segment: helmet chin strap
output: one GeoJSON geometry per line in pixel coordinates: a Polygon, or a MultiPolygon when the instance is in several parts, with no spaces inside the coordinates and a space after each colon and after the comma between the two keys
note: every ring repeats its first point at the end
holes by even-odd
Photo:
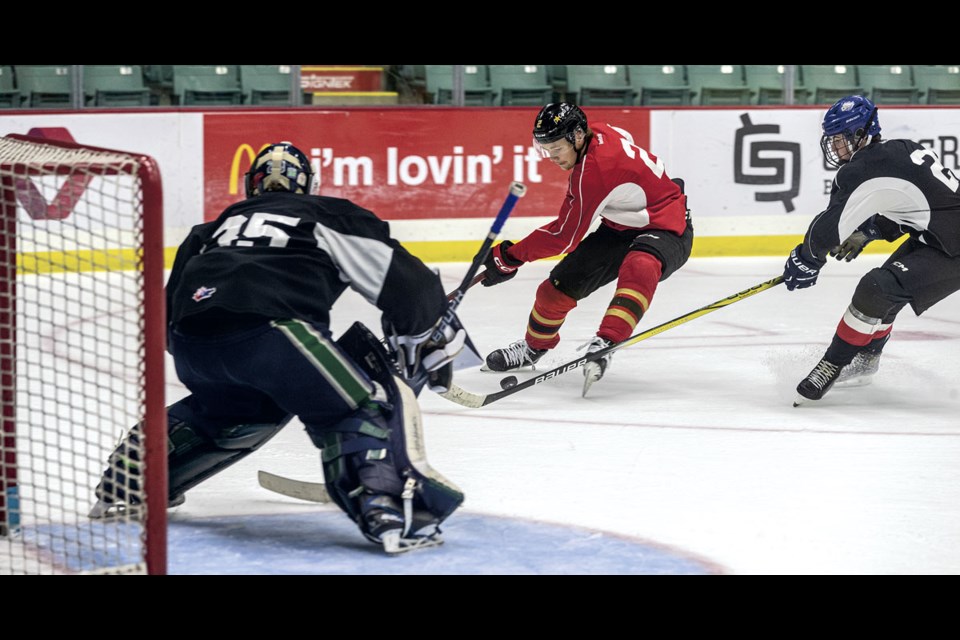
{"type": "Polygon", "coordinates": [[[873,136],[869,134],[872,125],[877,113],[877,108],[874,107],[862,129],[858,130],[856,149],[854,151],[858,150],[863,147],[871,141],[873,136]],[[866,144],[862,143],[866,140],[866,144]]]}
{"type": "Polygon", "coordinates": [[[870,144],[873,138],[871,134],[858,139],[851,147],[850,152],[850,156],[845,162],[849,162],[856,153],[870,144]]]}

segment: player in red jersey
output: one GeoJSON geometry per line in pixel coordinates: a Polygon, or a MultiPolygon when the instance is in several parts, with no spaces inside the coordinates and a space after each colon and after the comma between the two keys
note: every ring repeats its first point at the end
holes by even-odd
{"type": "MultiPolygon", "coordinates": [[[[485,286],[495,285],[514,277],[520,265],[539,259],[566,254],[538,289],[524,338],[486,356],[486,368],[495,371],[508,371],[535,364],[548,350],[558,345],[562,323],[577,302],[615,279],[618,286],[594,338],[587,345],[590,354],[629,337],[650,304],[658,284],[678,269],[689,259],[694,235],[681,180],[670,180],[661,160],[635,144],[631,133],[607,123],[588,124],[587,117],[577,105],[564,102],[545,105],[537,115],[533,129],[534,145],[559,168],[571,172],[567,192],[556,219],[516,243],[504,241],[493,248],[486,262],[485,286]],[[598,215],[603,220],[593,233],[587,232],[598,215]]],[[[600,379],[610,364],[611,354],[585,365],[584,396],[592,383],[600,379]]]]}

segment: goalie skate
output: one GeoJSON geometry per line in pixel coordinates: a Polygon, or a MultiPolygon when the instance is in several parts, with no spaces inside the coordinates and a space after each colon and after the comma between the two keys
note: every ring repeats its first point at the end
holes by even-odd
{"type": "Polygon", "coordinates": [[[419,549],[437,546],[443,543],[440,530],[434,517],[428,512],[420,510],[411,510],[408,499],[403,500],[404,506],[391,496],[380,494],[366,500],[363,507],[364,535],[371,541],[381,545],[386,553],[393,555],[419,549]]]}
{"type": "Polygon", "coordinates": [[[400,530],[393,529],[382,536],[382,542],[385,552],[391,555],[396,555],[414,550],[437,546],[444,544],[438,528],[431,535],[415,535],[402,538],[400,530]]]}
{"type": "MultiPolygon", "coordinates": [[[[134,519],[139,519],[143,513],[143,509],[140,503],[131,504],[121,501],[111,502],[100,497],[88,513],[88,517],[92,519],[108,519],[124,517],[134,519]]],[[[168,508],[173,508],[182,505],[185,501],[185,495],[181,494],[168,503],[168,508]]]]}

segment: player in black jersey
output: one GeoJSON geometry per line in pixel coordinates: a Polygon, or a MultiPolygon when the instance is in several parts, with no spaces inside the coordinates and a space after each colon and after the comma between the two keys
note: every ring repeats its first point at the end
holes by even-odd
{"type": "Polygon", "coordinates": [[[824,115],[821,145],[826,163],[839,169],[834,179],[828,207],[811,222],[803,242],[793,249],[785,264],[784,277],[788,290],[813,286],[829,255],[849,261],[857,257],[870,241],[881,238],[891,242],[908,233],[910,237],[879,267],[864,274],[823,358],[797,387],[798,397],[795,406],[806,400],[820,400],[836,382],[864,383],[877,370],[881,351],[889,339],[895,317],[908,303],[918,315],[960,288],[960,181],[950,169],[943,166],[935,153],[908,139],[881,140],[881,129],[876,107],[868,98],[854,95],[839,100],[824,115]]]}
{"type": "MultiPolygon", "coordinates": [[[[192,394],[168,408],[169,504],[179,504],[189,489],[259,448],[296,415],[321,453],[327,491],[368,538],[392,552],[439,543],[438,524],[458,507],[464,495],[425,462],[416,394],[394,374],[402,369],[410,379],[422,374],[434,390],[445,391],[452,375],[452,362],[463,346],[467,335],[458,322],[440,323],[448,307],[439,277],[391,237],[388,224],[349,200],[317,196],[316,179],[306,156],[292,144],[283,142],[267,146],[254,160],[246,179],[246,200],[231,205],[217,219],[194,227],[179,248],[166,288],[170,349],[178,376],[192,394]],[[334,342],[329,328],[331,307],[348,286],[382,311],[382,323],[396,352],[391,354],[359,323],[334,342]]],[[[101,517],[133,506],[138,480],[139,425],[115,451],[97,491],[98,502],[90,516],[101,517]]]]}

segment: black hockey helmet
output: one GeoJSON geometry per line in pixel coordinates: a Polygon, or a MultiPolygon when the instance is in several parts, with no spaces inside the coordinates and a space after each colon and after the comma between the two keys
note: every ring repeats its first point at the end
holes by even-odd
{"type": "Polygon", "coordinates": [[[542,108],[536,117],[533,133],[534,141],[540,144],[552,142],[562,138],[573,144],[575,140],[574,134],[578,129],[586,133],[588,129],[586,114],[575,104],[566,102],[548,104],[542,108]]]}
{"type": "Polygon", "coordinates": [[[245,176],[245,189],[248,198],[270,191],[284,191],[299,194],[316,194],[318,190],[318,181],[307,156],[290,142],[284,141],[266,146],[254,159],[248,172],[245,176]]]}

